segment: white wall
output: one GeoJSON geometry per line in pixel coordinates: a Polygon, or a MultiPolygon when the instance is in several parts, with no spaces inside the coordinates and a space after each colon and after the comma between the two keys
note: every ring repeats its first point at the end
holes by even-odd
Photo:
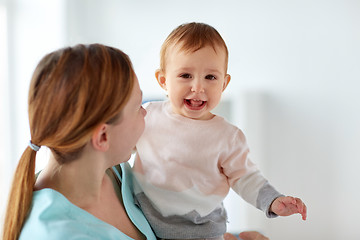
{"type": "MultiPolygon", "coordinates": [[[[30,139],[28,123],[27,104],[27,98],[30,79],[35,67],[40,59],[47,53],[64,45],[65,34],[64,27],[64,5],[62,0],[53,0],[49,1],[45,0],[0,0],[1,14],[6,18],[1,18],[0,45],[0,61],[1,65],[0,82],[0,158],[0,223],[2,222],[4,215],[4,209],[7,202],[7,197],[13,174],[18,160],[25,149],[30,139]]],[[[42,148],[40,156],[47,152],[42,148]]],[[[0,224],[0,233],[2,229],[2,224],[0,224]]]]}
{"type": "Polygon", "coordinates": [[[10,151],[7,147],[6,143],[10,140],[6,138],[10,135],[9,129],[4,124],[8,124],[10,119],[8,113],[10,108],[9,95],[9,84],[7,80],[7,51],[7,41],[6,37],[7,23],[6,19],[7,14],[4,6],[0,4],[0,117],[0,159],[5,159],[0,161],[0,191],[3,192],[3,197],[0,198],[0,220],[1,218],[1,210],[6,206],[5,197],[7,193],[6,189],[8,189],[10,175],[7,166],[10,161],[6,161],[10,156],[10,151]]]}
{"type": "MultiPolygon", "coordinates": [[[[245,1],[227,0],[223,1],[199,0],[168,1],[164,0],[143,1],[107,0],[92,2],[84,0],[66,2],[65,44],[99,42],[117,47],[128,53],[133,61],[145,98],[164,96],[154,78],[154,71],[158,66],[158,53],[162,42],[172,29],[184,22],[197,21],[205,22],[217,28],[227,42],[230,53],[229,72],[232,76],[232,80],[224,96],[231,104],[231,109],[240,109],[232,113],[233,121],[245,130],[253,155],[253,160],[258,163],[265,176],[283,193],[301,197],[308,205],[308,220],[304,222],[297,216],[266,219],[262,213],[251,207],[241,207],[236,211],[245,210],[246,218],[237,229],[252,228],[261,230],[272,239],[302,239],[359,239],[360,192],[356,184],[360,182],[357,172],[360,164],[357,145],[360,141],[360,97],[358,93],[360,86],[360,1],[340,0],[245,1]]],[[[32,57],[44,51],[41,25],[32,25],[33,30],[38,32],[38,46],[27,53],[32,57]]],[[[24,38],[18,38],[12,50],[16,52],[24,51],[24,38]]],[[[19,103],[17,111],[23,113],[26,102],[16,92],[19,103]]],[[[16,70],[27,68],[24,58],[16,70]]],[[[23,82],[26,87],[30,76],[28,70],[23,82]]],[[[29,17],[26,24],[39,23],[29,17]]],[[[27,95],[25,86],[20,93],[27,95]]],[[[17,139],[25,133],[16,133],[17,139]]],[[[26,142],[18,141],[22,147],[26,142]]]]}

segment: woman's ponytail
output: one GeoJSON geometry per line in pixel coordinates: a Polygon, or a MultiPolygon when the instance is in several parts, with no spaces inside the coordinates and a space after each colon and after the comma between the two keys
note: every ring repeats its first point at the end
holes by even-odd
{"type": "Polygon", "coordinates": [[[15,172],[12,185],[9,196],[8,203],[6,211],[4,227],[3,234],[3,240],[14,240],[18,239],[23,225],[28,213],[31,204],[35,179],[35,162],[36,152],[28,146],[21,157],[15,172]]]}

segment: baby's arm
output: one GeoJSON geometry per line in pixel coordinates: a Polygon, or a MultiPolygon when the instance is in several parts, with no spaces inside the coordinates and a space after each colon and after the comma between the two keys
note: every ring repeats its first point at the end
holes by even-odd
{"type": "Polygon", "coordinates": [[[306,221],[307,215],[307,210],[306,206],[302,201],[301,199],[289,196],[283,196],[276,198],[272,203],[270,209],[272,212],[280,216],[287,216],[298,213],[302,215],[302,219],[306,221]]]}

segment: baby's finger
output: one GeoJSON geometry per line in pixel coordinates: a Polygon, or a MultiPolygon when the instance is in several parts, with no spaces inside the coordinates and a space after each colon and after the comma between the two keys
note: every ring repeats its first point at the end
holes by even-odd
{"type": "Polygon", "coordinates": [[[295,198],[290,196],[287,196],[283,198],[282,201],[285,205],[289,204],[293,204],[296,205],[296,200],[295,198]]]}
{"type": "Polygon", "coordinates": [[[304,204],[300,198],[295,198],[296,203],[295,204],[297,207],[299,211],[299,212],[303,212],[304,204]]]}
{"type": "Polygon", "coordinates": [[[302,201],[300,198],[296,198],[296,206],[298,210],[298,212],[302,215],[302,219],[305,220],[306,220],[306,206],[302,201]]]}
{"type": "Polygon", "coordinates": [[[303,202],[303,210],[301,216],[302,214],[302,219],[305,220],[306,220],[307,216],[307,208],[305,204],[303,202]]]}

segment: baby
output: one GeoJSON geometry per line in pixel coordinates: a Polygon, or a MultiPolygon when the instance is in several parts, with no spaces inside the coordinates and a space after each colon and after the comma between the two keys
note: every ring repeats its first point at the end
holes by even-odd
{"type": "Polygon", "coordinates": [[[181,25],[172,31],[163,44],[161,51],[160,67],[155,74],[158,83],[167,92],[169,100],[161,102],[151,102],[145,105],[147,112],[145,130],[136,147],[137,151],[134,164],[134,192],[138,203],[159,239],[221,239],[226,230],[227,215],[222,202],[231,188],[246,201],[264,212],[269,217],[286,216],[298,213],[306,220],[306,207],[301,199],[282,195],[263,177],[257,167],[249,158],[249,149],[242,131],[211,112],[219,103],[222,93],[228,85],[231,78],[227,73],[228,53],[226,44],[216,29],[204,23],[191,23],[181,25]]]}

